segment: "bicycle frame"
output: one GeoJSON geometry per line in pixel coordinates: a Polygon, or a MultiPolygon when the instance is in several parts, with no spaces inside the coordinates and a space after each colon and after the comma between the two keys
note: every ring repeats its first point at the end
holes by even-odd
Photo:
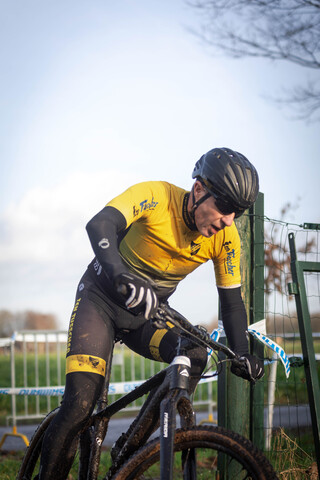
{"type": "MultiPolygon", "coordinates": [[[[111,417],[134,401],[148,393],[149,394],[139,413],[130,426],[125,435],[125,440],[117,453],[110,470],[105,478],[110,478],[124,461],[146,443],[154,431],[160,426],[160,480],[172,480],[173,470],[173,454],[174,438],[176,427],[176,413],[179,413],[182,427],[190,427],[195,424],[193,409],[188,391],[190,374],[190,360],[180,349],[180,341],[179,343],[176,356],[170,365],[150,378],[130,392],[106,407],[107,399],[107,388],[109,383],[111,367],[111,358],[107,374],[104,391],[98,406],[98,411],[92,416],[80,441],[83,448],[81,455],[81,464],[86,472],[90,472],[90,476],[84,478],[97,479],[102,443],[107,432],[108,424],[111,417]],[[90,448],[87,447],[90,442],[90,427],[94,427],[93,440],[90,448]]],[[[237,361],[237,356],[226,346],[211,339],[208,332],[193,326],[180,314],[171,308],[162,305],[159,310],[160,321],[173,323],[186,336],[193,339],[205,348],[210,348],[225,354],[227,358],[237,361]]],[[[195,468],[195,452],[191,450],[182,454],[184,464],[185,478],[188,480],[194,478],[195,468]]]]}
{"type": "MultiPolygon", "coordinates": [[[[83,434],[82,443],[85,451],[81,458],[81,463],[84,470],[88,469],[91,480],[97,478],[98,469],[102,442],[107,430],[109,419],[115,414],[137,399],[148,393],[149,394],[138,415],[130,426],[126,434],[127,438],[113,463],[110,473],[115,472],[122,463],[139,448],[148,441],[151,435],[160,425],[161,445],[161,479],[172,480],[174,435],[176,424],[176,411],[180,414],[181,426],[191,427],[195,423],[192,404],[188,393],[190,370],[190,361],[187,357],[178,355],[168,367],[155,375],[127,394],[93,415],[87,428],[83,434]],[[88,456],[87,443],[89,439],[88,432],[91,426],[95,427],[90,462],[88,456]]],[[[192,459],[189,454],[187,465],[188,470],[192,459]]]]}
{"type": "MultiPolygon", "coordinates": [[[[153,404],[157,403],[154,397],[158,387],[162,386],[166,375],[166,369],[164,369],[133,390],[111,404],[104,407],[93,414],[85,430],[81,436],[80,442],[84,451],[81,455],[81,464],[84,471],[90,472],[90,480],[94,480],[97,478],[101,452],[101,447],[107,431],[110,418],[136,400],[141,397],[149,393],[150,394],[139,413],[129,428],[127,434],[128,438],[117,459],[114,463],[115,469],[127,456],[132,454],[139,446],[140,442],[146,442],[151,433],[146,434],[147,427],[155,417],[153,404]],[[88,438],[88,432],[93,426],[93,438],[88,438]],[[88,443],[92,445],[88,450],[88,443]],[[138,426],[143,424],[143,428],[138,426]]],[[[110,369],[107,375],[106,386],[108,385],[110,377],[110,369]]],[[[103,397],[106,398],[107,394],[107,387],[103,392],[103,397]]],[[[161,395],[160,391],[157,396],[161,395]]]]}

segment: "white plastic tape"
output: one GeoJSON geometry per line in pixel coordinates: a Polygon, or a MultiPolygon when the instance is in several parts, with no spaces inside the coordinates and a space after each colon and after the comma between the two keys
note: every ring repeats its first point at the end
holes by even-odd
{"type": "Polygon", "coordinates": [[[251,329],[249,326],[248,330],[251,334],[266,346],[272,350],[277,354],[281,361],[283,365],[285,370],[286,378],[288,378],[290,374],[290,363],[289,359],[283,349],[275,342],[266,336],[261,334],[260,332],[256,330],[251,325],[251,329]]]}
{"type": "MultiPolygon", "coordinates": [[[[265,319],[257,322],[253,324],[248,327],[248,332],[256,338],[262,343],[276,353],[280,359],[284,367],[286,376],[288,378],[290,374],[290,363],[289,359],[283,349],[275,342],[269,338],[265,335],[266,329],[266,323],[265,319]]],[[[210,336],[214,341],[218,342],[220,336],[225,336],[224,330],[222,326],[222,322],[219,321],[218,328],[213,330],[210,336]]],[[[207,354],[211,355],[212,351],[207,354]]]]}
{"type": "MultiPolygon", "coordinates": [[[[13,395],[26,395],[33,396],[37,395],[44,396],[62,396],[64,393],[64,386],[59,386],[51,387],[46,387],[22,388],[0,388],[0,394],[13,395]]],[[[140,381],[122,382],[109,384],[109,388],[108,392],[110,395],[117,394],[125,394],[130,392],[143,383],[144,383],[145,379],[140,381]]],[[[217,377],[207,378],[203,379],[198,383],[207,383],[211,381],[215,381],[217,377]]]]}

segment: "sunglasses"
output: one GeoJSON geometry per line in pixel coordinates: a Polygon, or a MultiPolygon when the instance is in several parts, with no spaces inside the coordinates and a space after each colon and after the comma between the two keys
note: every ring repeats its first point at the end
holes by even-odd
{"type": "Polygon", "coordinates": [[[233,213],[235,214],[235,218],[239,218],[244,212],[246,208],[237,207],[233,205],[229,202],[224,199],[218,194],[209,189],[203,181],[201,182],[209,194],[214,197],[215,201],[215,204],[218,210],[224,215],[229,215],[233,213]]]}
{"type": "Polygon", "coordinates": [[[215,204],[218,210],[224,215],[229,215],[233,213],[235,214],[235,218],[239,218],[244,212],[246,209],[244,208],[236,207],[232,205],[228,202],[226,201],[217,194],[210,192],[212,196],[213,196],[215,200],[215,204]]]}

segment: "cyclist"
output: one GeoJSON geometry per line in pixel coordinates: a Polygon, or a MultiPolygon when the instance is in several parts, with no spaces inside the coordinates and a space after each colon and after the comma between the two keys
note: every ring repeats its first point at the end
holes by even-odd
{"type": "MultiPolygon", "coordinates": [[[[86,227],[95,256],[79,283],[70,323],[67,349],[65,394],[59,412],[46,433],[41,458],[40,479],[66,479],[77,445],[77,436],[91,414],[102,389],[107,365],[112,352],[113,342],[120,339],[130,348],[147,358],[170,363],[174,357],[178,338],[174,331],[155,327],[149,320],[154,316],[159,303],[167,300],[184,277],[209,259],[213,260],[224,328],[231,348],[246,359],[251,375],[258,380],[263,374],[263,361],[249,354],[246,332],[247,318],[241,295],[240,262],[240,241],[234,220],[255,202],[259,189],[257,170],[243,155],[228,148],[214,148],[202,156],[195,166],[192,176],[195,180],[190,192],[163,181],[145,182],[134,185],[110,202],[95,216],[91,219],[86,227]],[[119,286],[126,287],[127,296],[120,294],[119,286]]],[[[192,388],[193,390],[206,364],[206,351],[185,341],[185,347],[191,360],[192,388]]]]}

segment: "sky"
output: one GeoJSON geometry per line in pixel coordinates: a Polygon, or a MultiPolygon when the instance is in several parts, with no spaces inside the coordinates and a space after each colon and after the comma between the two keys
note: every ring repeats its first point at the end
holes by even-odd
{"type": "MultiPolygon", "coordinates": [[[[165,180],[187,189],[191,188],[193,166],[201,155],[212,148],[225,146],[241,152],[256,166],[265,200],[265,214],[270,218],[278,218],[285,202],[300,203],[288,220],[296,223],[319,222],[319,124],[292,120],[289,112],[279,109],[269,98],[308,78],[309,72],[290,64],[249,59],[234,60],[217,54],[189,32],[202,24],[196,12],[182,0],[48,0],[44,2],[40,0],[1,0],[0,5],[0,149],[1,168],[0,189],[0,308],[18,312],[28,309],[56,315],[61,329],[67,328],[78,282],[93,254],[84,226],[108,201],[132,184],[146,180],[165,180]]],[[[195,323],[209,323],[217,314],[217,297],[212,264],[208,262],[183,281],[172,298],[171,304],[195,323]]]]}

